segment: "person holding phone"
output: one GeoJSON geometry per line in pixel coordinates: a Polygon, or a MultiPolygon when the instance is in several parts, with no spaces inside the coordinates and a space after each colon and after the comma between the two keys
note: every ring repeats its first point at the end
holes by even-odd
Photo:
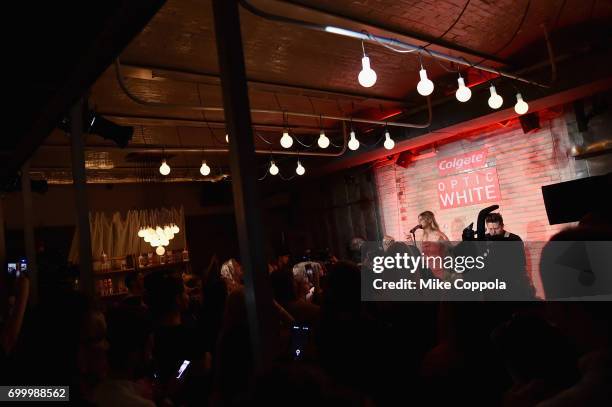
{"type": "MultiPolygon", "coordinates": [[[[30,289],[30,280],[25,273],[16,278],[15,283],[15,299],[13,307],[9,310],[4,323],[0,328],[0,361],[7,357],[13,350],[18,340],[20,334],[29,297],[30,289]]],[[[0,363],[1,366],[6,366],[6,364],[0,363]]]]}

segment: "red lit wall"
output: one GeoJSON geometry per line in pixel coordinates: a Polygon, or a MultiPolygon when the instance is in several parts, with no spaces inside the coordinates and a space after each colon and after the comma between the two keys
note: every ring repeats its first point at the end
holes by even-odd
{"type": "MultiPolygon", "coordinates": [[[[507,230],[517,234],[525,241],[544,241],[567,225],[549,226],[540,187],[546,185],[587,176],[583,163],[568,157],[567,152],[571,146],[565,115],[559,115],[555,118],[541,120],[541,129],[525,135],[517,121],[507,127],[489,128],[481,132],[472,132],[470,136],[439,147],[436,156],[412,162],[408,168],[382,163],[374,169],[380,203],[382,221],[384,233],[402,241],[410,229],[417,224],[417,217],[420,212],[427,210],[433,211],[442,230],[452,240],[461,240],[461,231],[471,222],[475,223],[478,212],[490,203],[441,210],[438,195],[438,182],[446,177],[439,175],[437,165],[439,160],[486,148],[488,152],[486,167],[495,167],[499,182],[499,190],[501,194],[500,209],[507,230]]],[[[528,266],[538,293],[542,292],[536,265],[539,261],[539,253],[528,253],[528,266]]],[[[420,236],[417,230],[417,241],[420,236]]]]}

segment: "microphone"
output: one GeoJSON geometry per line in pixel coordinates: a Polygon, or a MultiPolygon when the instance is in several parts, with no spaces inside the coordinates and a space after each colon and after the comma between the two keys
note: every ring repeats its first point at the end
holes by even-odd
{"type": "Polygon", "coordinates": [[[412,234],[416,232],[415,231],[419,229],[423,229],[423,227],[419,224],[417,225],[410,230],[411,235],[412,234]]]}

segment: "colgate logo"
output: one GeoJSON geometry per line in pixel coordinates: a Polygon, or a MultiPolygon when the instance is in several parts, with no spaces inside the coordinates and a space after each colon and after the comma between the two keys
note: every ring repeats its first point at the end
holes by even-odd
{"type": "Polygon", "coordinates": [[[438,169],[440,175],[446,175],[465,170],[483,167],[485,166],[488,149],[483,149],[460,155],[443,159],[438,161],[438,169]]]}

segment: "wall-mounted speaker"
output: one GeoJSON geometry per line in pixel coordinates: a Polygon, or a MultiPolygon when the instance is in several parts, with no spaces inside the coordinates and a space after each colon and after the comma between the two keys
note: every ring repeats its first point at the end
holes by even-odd
{"type": "Polygon", "coordinates": [[[399,154],[398,155],[395,164],[401,167],[406,168],[411,164],[412,160],[412,153],[409,151],[404,151],[399,154]]]}
{"type": "Polygon", "coordinates": [[[522,129],[525,134],[535,131],[540,129],[540,125],[539,116],[537,112],[532,112],[519,116],[519,120],[521,124],[522,129]]]}

